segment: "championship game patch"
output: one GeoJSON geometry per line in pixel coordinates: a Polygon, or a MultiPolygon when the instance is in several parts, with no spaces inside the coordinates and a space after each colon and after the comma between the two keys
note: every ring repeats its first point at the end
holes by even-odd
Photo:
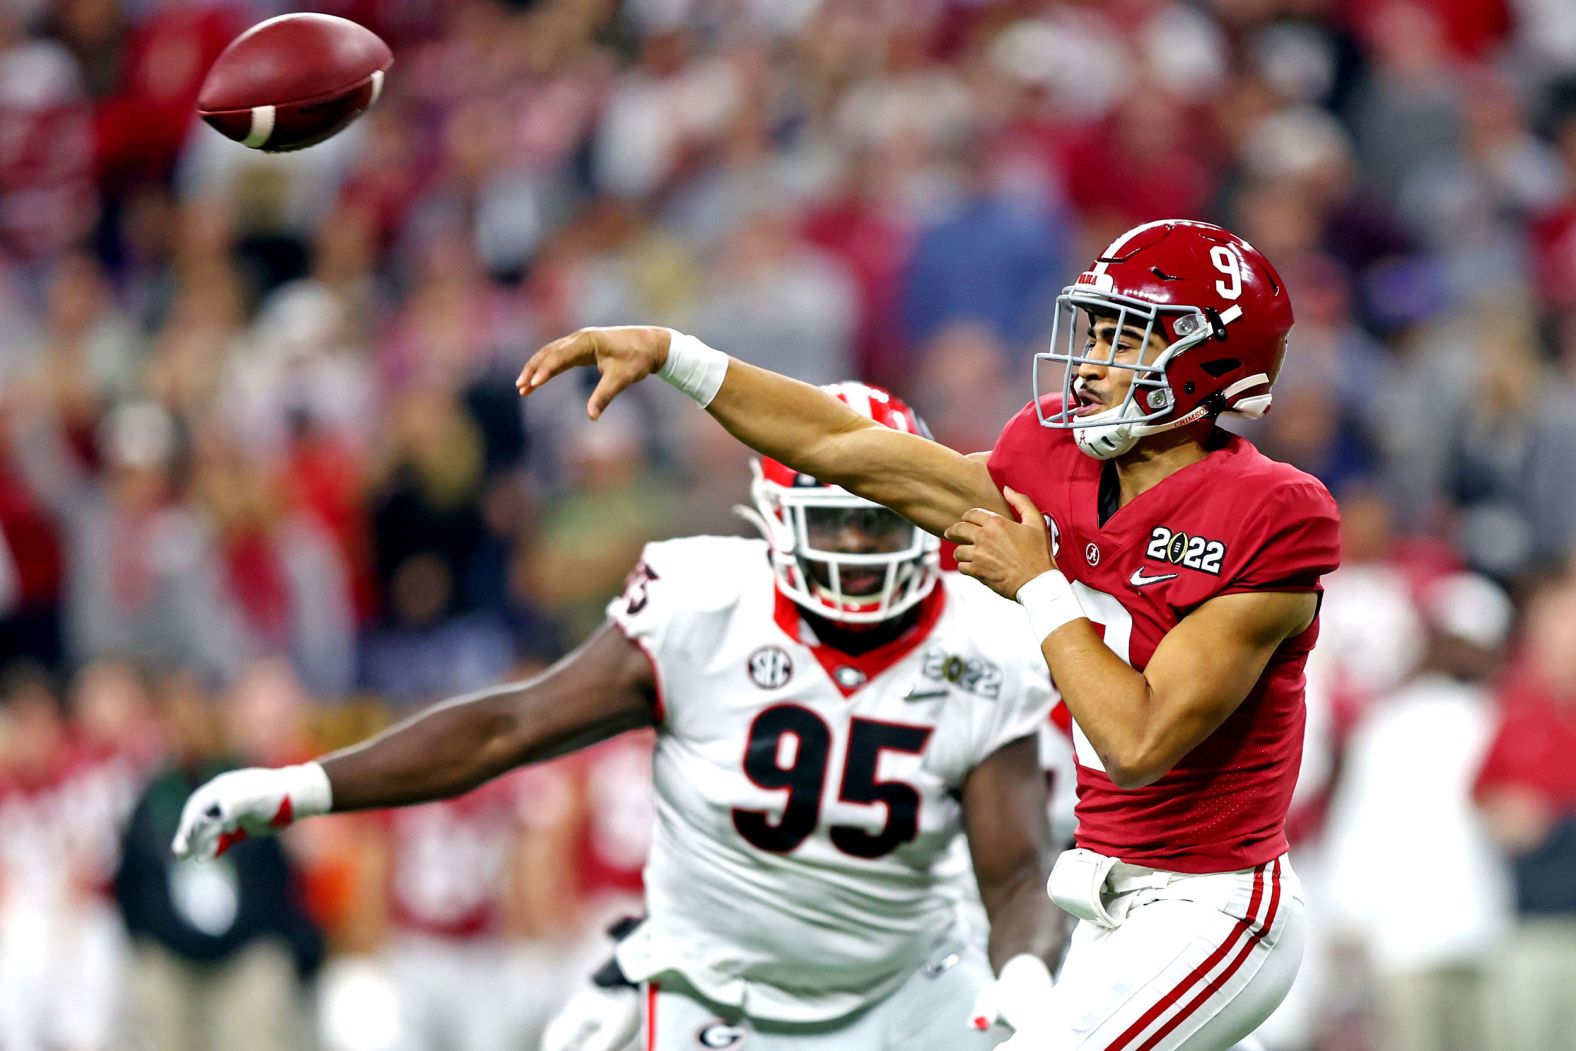
{"type": "Polygon", "coordinates": [[[1219,575],[1226,550],[1225,543],[1198,536],[1193,536],[1183,531],[1174,531],[1164,525],[1154,527],[1146,549],[1146,557],[1167,562],[1214,575],[1219,575]]]}

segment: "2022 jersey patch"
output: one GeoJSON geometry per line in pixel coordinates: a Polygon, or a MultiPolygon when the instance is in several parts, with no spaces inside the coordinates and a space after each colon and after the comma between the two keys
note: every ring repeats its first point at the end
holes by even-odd
{"type": "Polygon", "coordinates": [[[1224,542],[1189,534],[1184,531],[1174,531],[1168,527],[1162,525],[1154,527],[1146,549],[1146,557],[1196,570],[1213,575],[1219,576],[1226,551],[1224,542]]]}

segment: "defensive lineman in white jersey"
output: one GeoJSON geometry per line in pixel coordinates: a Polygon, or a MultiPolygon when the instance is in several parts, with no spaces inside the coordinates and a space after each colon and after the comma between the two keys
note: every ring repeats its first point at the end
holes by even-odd
{"type": "MultiPolygon", "coordinates": [[[[1020,610],[961,577],[936,571],[936,541],[882,508],[767,461],[757,471],[755,502],[767,540],[696,538],[651,544],[598,635],[539,679],[439,706],[368,743],[299,767],[224,774],[192,795],[175,841],[177,854],[204,857],[307,814],[410,803],[462,791],[510,767],[556,755],[636,725],[655,725],[657,822],[647,873],[648,920],[618,946],[622,974],[642,986],[647,1051],[724,1047],[936,1051],[995,1047],[1013,1028],[1034,1031],[1051,985],[1046,962],[1060,946],[1060,922],[1043,892],[1049,852],[1045,792],[1035,741],[1050,712],[1051,691],[1020,610]],[[991,920],[990,963],[958,932],[954,841],[965,830],[982,898],[991,920]],[[1006,1025],[968,1027],[973,1015],[1006,1025]]],[[[884,425],[918,432],[923,426],[903,403],[877,388],[845,383],[837,396],[884,425]]]]}

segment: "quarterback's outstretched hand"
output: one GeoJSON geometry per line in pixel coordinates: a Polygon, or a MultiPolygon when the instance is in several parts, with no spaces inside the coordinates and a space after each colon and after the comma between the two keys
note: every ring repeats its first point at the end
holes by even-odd
{"type": "Polygon", "coordinates": [[[199,788],[186,802],[172,847],[176,858],[211,860],[250,836],[274,832],[300,818],[328,812],[332,801],[331,785],[322,767],[316,762],[275,769],[251,768],[222,773],[199,788]]]}
{"type": "Polygon", "coordinates": [[[1018,520],[1014,521],[985,508],[974,508],[965,513],[960,521],[947,528],[943,536],[958,545],[955,552],[959,571],[981,581],[1003,597],[1016,600],[1020,587],[1043,573],[1056,568],[1044,517],[1028,497],[1010,488],[1003,488],[1003,495],[1016,513],[1018,520]]]}
{"type": "Polygon", "coordinates": [[[620,392],[661,368],[666,363],[671,333],[669,329],[649,326],[618,326],[614,327],[584,328],[549,343],[534,353],[522,369],[516,385],[520,395],[526,396],[553,377],[573,367],[595,366],[602,375],[587,403],[587,415],[595,421],[620,392]]]}
{"type": "Polygon", "coordinates": [[[1004,964],[997,979],[978,993],[969,1021],[970,1027],[983,1031],[1000,1022],[1013,1030],[1013,1036],[997,1046],[996,1051],[1036,1051],[1048,1045],[1048,1036],[1052,1031],[1049,1006],[1053,983],[1046,964],[1035,956],[1025,954],[1013,957],[1004,964]]]}

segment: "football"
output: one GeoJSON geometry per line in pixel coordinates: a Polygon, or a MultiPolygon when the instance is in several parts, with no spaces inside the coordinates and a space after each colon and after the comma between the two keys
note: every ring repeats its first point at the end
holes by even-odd
{"type": "Polygon", "coordinates": [[[337,133],[376,102],[393,59],[390,49],[375,33],[348,19],[317,13],[286,14],[262,22],[237,37],[217,58],[203,81],[198,100],[198,115],[222,134],[251,148],[272,152],[296,150],[319,143],[337,133]]]}

